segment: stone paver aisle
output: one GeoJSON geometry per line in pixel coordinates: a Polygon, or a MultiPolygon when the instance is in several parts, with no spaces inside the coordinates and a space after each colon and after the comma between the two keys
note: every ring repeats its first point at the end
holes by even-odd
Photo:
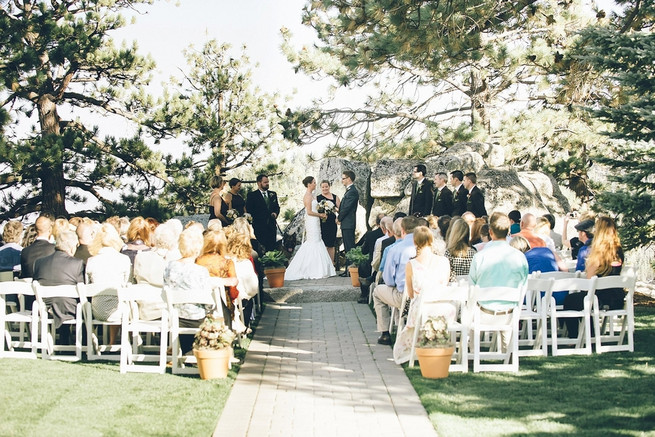
{"type": "Polygon", "coordinates": [[[269,304],[262,316],[255,336],[215,431],[216,436],[430,436],[436,434],[418,397],[402,369],[393,362],[391,347],[376,344],[375,320],[368,306],[350,302],[293,304],[269,304]]]}

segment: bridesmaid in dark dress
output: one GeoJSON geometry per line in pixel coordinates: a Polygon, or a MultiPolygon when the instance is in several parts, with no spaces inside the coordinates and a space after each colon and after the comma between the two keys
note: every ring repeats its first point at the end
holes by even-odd
{"type": "Polygon", "coordinates": [[[237,211],[239,217],[244,216],[245,212],[245,202],[244,198],[240,194],[240,190],[242,185],[242,181],[237,178],[231,178],[228,184],[230,188],[228,192],[224,195],[224,200],[227,205],[228,209],[233,209],[237,211]]]}
{"type": "Polygon", "coordinates": [[[209,200],[209,213],[210,215],[209,220],[216,219],[216,218],[220,220],[223,226],[228,226],[229,224],[225,214],[228,210],[228,206],[221,196],[221,192],[225,184],[225,180],[220,176],[216,175],[211,178],[210,185],[212,189],[213,189],[209,200]]]}
{"type": "Polygon", "coordinates": [[[327,218],[325,221],[321,221],[321,233],[323,241],[334,264],[335,253],[336,233],[337,233],[336,214],[340,205],[340,200],[337,196],[330,192],[330,182],[326,180],[322,180],[320,185],[321,193],[317,197],[317,201],[320,203],[323,199],[334,204],[336,208],[333,213],[329,213],[327,218]]]}

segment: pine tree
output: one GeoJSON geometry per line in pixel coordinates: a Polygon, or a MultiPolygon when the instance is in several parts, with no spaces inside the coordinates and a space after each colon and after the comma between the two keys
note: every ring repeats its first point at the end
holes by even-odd
{"type": "Polygon", "coordinates": [[[101,194],[103,189],[114,190],[124,185],[124,180],[132,180],[146,194],[155,189],[149,180],[154,176],[163,177],[162,161],[144,143],[138,135],[131,138],[99,138],[97,129],[79,122],[93,112],[102,116],[115,115],[137,120],[137,115],[149,102],[142,89],[149,79],[148,73],[153,67],[152,61],[137,54],[136,46],[115,48],[108,33],[125,25],[119,11],[151,0],[54,0],[49,2],[27,0],[23,1],[4,1],[0,3],[0,119],[2,131],[0,146],[0,189],[5,197],[0,209],[0,219],[19,216],[34,211],[47,211],[57,215],[67,215],[65,201],[82,202],[90,196],[102,202],[112,203],[101,194]],[[34,122],[31,132],[25,132],[15,127],[17,123],[24,123],[34,122]]]}
{"type": "Polygon", "coordinates": [[[223,175],[245,165],[258,164],[265,153],[284,149],[286,144],[280,133],[279,116],[276,102],[277,96],[264,93],[253,85],[250,62],[244,48],[240,57],[232,56],[229,45],[210,40],[199,50],[190,47],[185,54],[190,70],[182,78],[174,80],[154,118],[147,123],[162,138],[176,137],[181,134],[188,148],[180,159],[169,155],[166,159],[166,166],[171,179],[164,192],[163,201],[179,212],[202,213],[206,207],[209,179],[215,174],[223,175]]]}
{"type": "Polygon", "coordinates": [[[620,230],[623,245],[628,248],[651,244],[655,237],[655,136],[655,35],[652,28],[655,23],[655,4],[651,1],[624,1],[617,2],[625,7],[622,13],[614,17],[610,25],[602,27],[593,27],[584,31],[575,52],[580,60],[596,70],[606,72],[614,82],[614,89],[600,105],[589,109],[596,117],[614,126],[604,134],[617,140],[606,153],[595,158],[598,162],[608,165],[611,170],[610,180],[616,183],[598,196],[597,210],[604,213],[610,212],[620,220],[620,230]]]}

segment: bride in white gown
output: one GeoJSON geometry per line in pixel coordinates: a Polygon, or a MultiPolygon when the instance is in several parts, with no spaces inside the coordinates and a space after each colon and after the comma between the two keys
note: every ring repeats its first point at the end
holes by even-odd
{"type": "Polygon", "coordinates": [[[303,179],[303,184],[308,188],[303,198],[303,202],[305,207],[305,238],[302,244],[291,261],[285,273],[285,280],[314,279],[323,278],[336,275],[335,270],[327,250],[321,238],[320,220],[327,217],[326,213],[317,213],[317,202],[314,197],[313,193],[317,184],[314,177],[309,176],[303,179]]]}

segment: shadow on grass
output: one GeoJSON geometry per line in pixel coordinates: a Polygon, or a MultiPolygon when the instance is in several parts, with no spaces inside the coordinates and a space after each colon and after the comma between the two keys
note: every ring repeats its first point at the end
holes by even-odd
{"type": "Polygon", "coordinates": [[[616,352],[587,356],[541,357],[521,357],[519,374],[505,373],[453,373],[445,380],[430,380],[422,378],[418,367],[405,369],[440,435],[564,435],[638,435],[655,430],[655,407],[652,401],[655,373],[652,364],[655,354],[655,308],[637,308],[636,313],[635,353],[616,352]]]}

